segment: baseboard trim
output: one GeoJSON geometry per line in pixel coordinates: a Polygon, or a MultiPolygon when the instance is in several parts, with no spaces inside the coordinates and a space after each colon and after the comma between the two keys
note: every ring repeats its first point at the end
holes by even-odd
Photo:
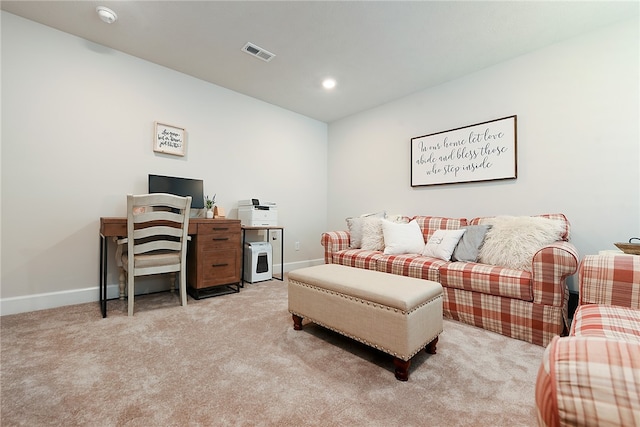
{"type": "MultiPolygon", "coordinates": [[[[80,289],[69,290],[5,298],[0,299],[0,316],[54,308],[65,306],[99,301],[99,286],[80,289]]],[[[316,259],[289,263],[285,263],[284,270],[285,273],[293,270],[324,263],[323,259],[316,259]]],[[[107,298],[115,298],[118,296],[118,284],[112,284],[107,286],[107,298]]],[[[276,264],[272,266],[273,274],[279,274],[281,269],[280,264],[276,264]]],[[[148,293],[164,289],[147,289],[148,293]]],[[[98,304],[95,309],[99,310],[98,304]]]]}
{"type": "MultiPolygon", "coordinates": [[[[85,303],[95,301],[99,301],[99,290],[97,286],[96,287],[37,294],[17,297],[3,298],[0,301],[0,316],[54,308],[58,307],[85,303]]],[[[118,286],[114,285],[116,296],[118,286]]]]}
{"type": "MultiPolygon", "coordinates": [[[[324,259],[315,259],[313,260],[308,260],[290,263],[285,263],[284,272],[287,273],[294,270],[301,268],[322,264],[324,263],[324,259]]],[[[279,274],[281,269],[280,264],[275,264],[272,268],[274,274],[279,274]]]]}

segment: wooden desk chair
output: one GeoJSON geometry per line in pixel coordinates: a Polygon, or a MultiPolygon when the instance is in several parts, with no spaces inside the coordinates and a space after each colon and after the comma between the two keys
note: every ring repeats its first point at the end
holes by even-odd
{"type": "Polygon", "coordinates": [[[186,283],[186,260],[188,233],[188,225],[192,198],[159,193],[144,195],[127,195],[127,238],[118,240],[121,245],[126,243],[127,251],[122,256],[122,267],[127,273],[128,316],[133,316],[135,291],[134,284],[135,277],[139,276],[166,273],[172,273],[171,281],[175,281],[176,273],[180,272],[179,285],[181,306],[187,305],[186,283]]]}

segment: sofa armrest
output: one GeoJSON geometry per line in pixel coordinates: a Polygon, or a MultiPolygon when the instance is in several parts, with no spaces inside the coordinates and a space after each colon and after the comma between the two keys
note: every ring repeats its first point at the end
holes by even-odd
{"type": "Polygon", "coordinates": [[[601,425],[638,425],[640,421],[640,398],[637,390],[640,385],[640,360],[637,356],[640,351],[640,344],[608,339],[600,337],[560,337],[556,336],[546,348],[538,375],[535,396],[539,425],[550,426],[601,425]]]}
{"type": "Polygon", "coordinates": [[[579,285],[580,305],[589,304],[616,305],[640,310],[640,257],[633,255],[588,255],[581,261],[579,269],[579,285]]]}
{"type": "Polygon", "coordinates": [[[350,233],[347,231],[332,231],[323,233],[321,237],[321,243],[324,248],[324,260],[325,264],[329,264],[333,263],[333,253],[343,250],[348,249],[350,245],[350,233]]]}
{"type": "Polygon", "coordinates": [[[534,255],[532,262],[532,276],[533,298],[534,303],[543,305],[561,307],[566,304],[567,292],[566,279],[577,272],[579,260],[577,250],[573,244],[565,241],[558,241],[541,249],[534,255]]]}

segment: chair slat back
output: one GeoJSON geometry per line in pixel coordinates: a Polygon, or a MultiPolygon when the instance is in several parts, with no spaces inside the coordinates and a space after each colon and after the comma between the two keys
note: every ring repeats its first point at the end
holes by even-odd
{"type": "Polygon", "coordinates": [[[178,241],[172,241],[159,239],[143,243],[139,243],[134,245],[134,254],[138,255],[146,253],[160,251],[167,252],[172,251],[179,252],[182,248],[182,243],[178,241]]]}
{"type": "MultiPolygon", "coordinates": [[[[135,213],[133,216],[133,222],[139,224],[157,221],[167,221],[170,223],[178,224],[182,223],[182,214],[164,210],[149,210],[163,208],[161,205],[147,205],[145,206],[136,206],[137,209],[145,209],[145,211],[140,213],[135,213]]],[[[166,209],[180,209],[173,207],[163,207],[166,209]]]]}
{"type": "MultiPolygon", "coordinates": [[[[133,255],[174,252],[180,255],[181,263],[185,266],[186,256],[186,247],[191,201],[191,196],[184,197],[161,193],[143,195],[127,195],[127,229],[128,239],[127,246],[129,255],[128,260],[130,270],[135,272],[133,255]]],[[[141,274],[154,274],[153,269],[146,268],[137,272],[141,274]]],[[[157,266],[155,272],[160,273],[165,271],[168,266],[157,266]]]]}
{"type": "Polygon", "coordinates": [[[149,226],[149,227],[138,229],[134,229],[134,238],[140,239],[157,235],[163,235],[167,236],[180,237],[182,234],[182,229],[168,226],[149,226]]]}

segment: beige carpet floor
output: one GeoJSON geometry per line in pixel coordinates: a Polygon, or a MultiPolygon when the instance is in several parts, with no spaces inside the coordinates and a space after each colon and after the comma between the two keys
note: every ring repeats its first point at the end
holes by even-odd
{"type": "Polygon", "coordinates": [[[390,356],[316,326],[308,324],[303,331],[294,331],[287,307],[286,282],[272,281],[246,285],[240,293],[196,301],[190,298],[187,307],[179,307],[177,295],[166,293],[137,297],[135,317],[127,317],[124,302],[109,301],[109,317],[102,320],[97,302],[0,317],[1,359],[1,426],[412,426],[535,426],[534,382],[544,348],[446,319],[435,356],[421,352],[413,362],[408,383],[395,380],[390,356]]]}

